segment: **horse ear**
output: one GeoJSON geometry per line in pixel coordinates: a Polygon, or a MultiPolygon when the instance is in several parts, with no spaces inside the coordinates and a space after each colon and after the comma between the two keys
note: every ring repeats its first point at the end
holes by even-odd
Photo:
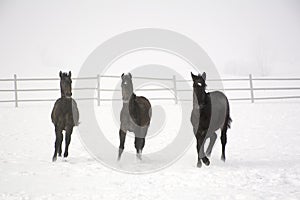
{"type": "Polygon", "coordinates": [[[205,81],[206,79],[206,72],[203,72],[202,77],[205,81]]]}
{"type": "Polygon", "coordinates": [[[129,75],[132,80],[132,76],[131,73],[127,74],[129,75]]]}
{"type": "Polygon", "coordinates": [[[191,71],[191,76],[194,81],[197,77],[198,76],[194,75],[191,71]]]}
{"type": "Polygon", "coordinates": [[[123,78],[124,74],[125,73],[122,73],[121,78],[123,78]]]}
{"type": "Polygon", "coordinates": [[[62,71],[60,71],[59,73],[60,79],[62,76],[62,71]]]}
{"type": "Polygon", "coordinates": [[[71,79],[71,71],[69,71],[69,76],[71,79]]]}

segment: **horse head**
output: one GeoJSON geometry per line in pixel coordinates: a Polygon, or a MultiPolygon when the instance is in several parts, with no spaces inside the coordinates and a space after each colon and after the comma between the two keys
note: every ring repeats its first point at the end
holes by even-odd
{"type": "Polygon", "coordinates": [[[193,81],[193,85],[194,97],[197,102],[197,103],[201,108],[205,102],[206,93],[205,90],[207,85],[206,84],[206,74],[204,71],[202,75],[201,74],[195,75],[191,72],[191,76],[193,81]]]}
{"type": "Polygon", "coordinates": [[[124,73],[121,75],[122,81],[121,85],[122,89],[122,97],[123,101],[129,101],[130,98],[133,93],[133,88],[132,77],[131,73],[125,74],[124,73]]]}
{"type": "Polygon", "coordinates": [[[61,70],[59,74],[60,78],[60,82],[61,94],[62,97],[71,98],[72,94],[72,88],[71,83],[72,85],[71,75],[71,71],[68,72],[70,73],[63,73],[61,70]]]}

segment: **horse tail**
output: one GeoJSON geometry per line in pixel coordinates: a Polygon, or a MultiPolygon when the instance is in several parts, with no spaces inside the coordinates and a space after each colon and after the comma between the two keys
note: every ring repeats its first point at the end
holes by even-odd
{"type": "Polygon", "coordinates": [[[76,101],[73,99],[72,100],[72,114],[75,127],[76,126],[80,125],[79,124],[79,113],[76,101]]]}
{"type": "Polygon", "coordinates": [[[227,106],[225,120],[224,124],[221,131],[221,136],[220,140],[221,138],[222,150],[222,154],[221,158],[224,162],[226,160],[225,155],[225,148],[227,141],[227,129],[231,127],[231,124],[232,120],[230,116],[230,113],[229,102],[227,98],[227,106]]]}
{"type": "Polygon", "coordinates": [[[228,99],[227,101],[227,107],[226,111],[225,122],[223,126],[223,129],[231,128],[232,117],[231,119],[230,114],[230,109],[228,99]]]}
{"type": "Polygon", "coordinates": [[[57,107],[58,104],[59,98],[55,103],[51,113],[51,120],[54,125],[56,125],[57,121],[57,111],[58,107],[57,109],[58,105],[57,107]]]}

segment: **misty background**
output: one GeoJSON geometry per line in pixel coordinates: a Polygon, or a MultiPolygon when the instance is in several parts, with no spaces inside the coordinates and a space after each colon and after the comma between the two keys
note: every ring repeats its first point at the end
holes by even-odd
{"type": "Polygon", "coordinates": [[[74,75],[78,74],[81,66],[90,53],[103,42],[120,33],[140,28],[162,28],[178,32],[197,42],[210,56],[222,76],[247,76],[250,72],[256,76],[300,76],[300,0],[257,0],[247,1],[243,0],[211,1],[190,1],[168,0],[160,1],[156,0],[146,1],[131,0],[123,1],[74,1],[68,0],[28,1],[0,0],[0,78],[11,78],[15,73],[20,77],[56,77],[59,70],[72,71],[74,75]]]}

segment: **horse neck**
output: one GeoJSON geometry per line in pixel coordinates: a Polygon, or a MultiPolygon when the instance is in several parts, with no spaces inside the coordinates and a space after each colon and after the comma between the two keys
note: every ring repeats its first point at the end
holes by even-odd
{"type": "Polygon", "coordinates": [[[135,101],[133,101],[136,97],[135,93],[132,93],[129,99],[130,100],[125,100],[127,101],[123,100],[123,107],[128,107],[129,105],[130,104],[134,102],[135,101]]]}
{"type": "Polygon", "coordinates": [[[62,87],[60,87],[61,97],[62,98],[66,97],[65,96],[64,91],[63,93],[62,87]]]}
{"type": "Polygon", "coordinates": [[[206,96],[207,98],[207,92],[206,94],[205,89],[201,89],[193,88],[193,108],[195,108],[199,109],[201,107],[199,106],[205,104],[206,96]],[[204,95],[205,97],[203,98],[199,98],[204,95]]]}
{"type": "Polygon", "coordinates": [[[61,98],[70,99],[70,97],[66,97],[66,96],[62,90],[61,91],[61,98]]]}
{"type": "Polygon", "coordinates": [[[61,98],[67,98],[64,91],[63,91],[62,87],[60,88],[61,94],[61,98]]]}
{"type": "Polygon", "coordinates": [[[66,99],[73,99],[71,97],[67,97],[61,89],[61,98],[66,99]]]}

